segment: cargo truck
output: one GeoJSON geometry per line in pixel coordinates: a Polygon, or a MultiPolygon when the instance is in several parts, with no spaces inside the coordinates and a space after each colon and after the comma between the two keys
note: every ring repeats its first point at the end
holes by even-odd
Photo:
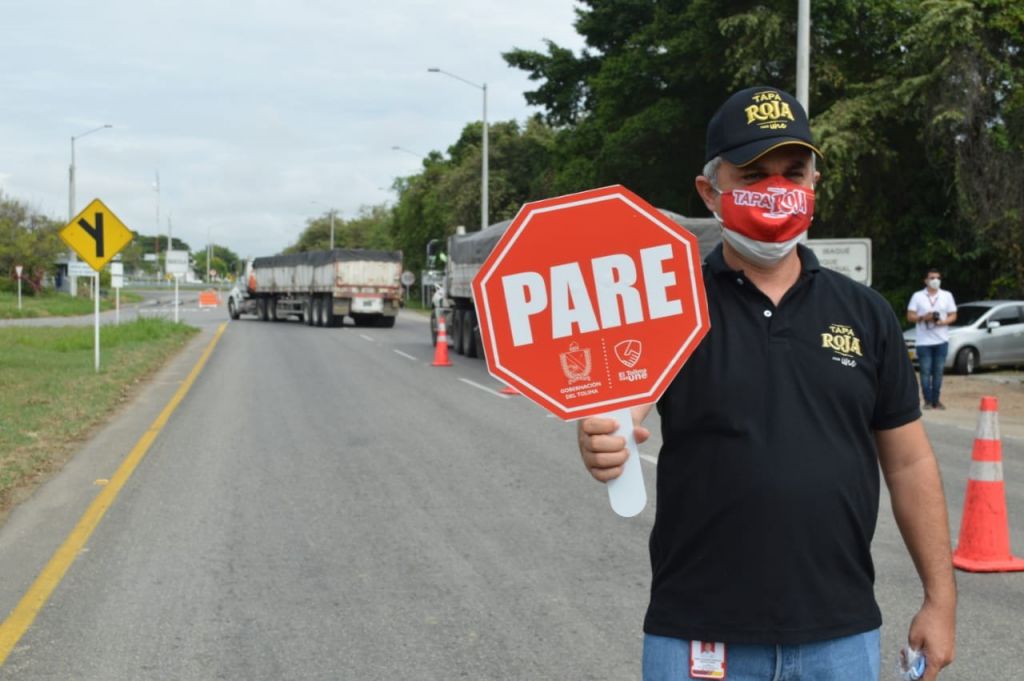
{"type": "Polygon", "coordinates": [[[228,313],[233,320],[244,314],[256,315],[262,321],[274,321],[292,318],[312,326],[327,327],[341,326],[346,316],[350,317],[356,326],[393,327],[401,304],[402,253],[398,251],[384,251],[353,249],[335,249],[257,258],[247,261],[243,273],[228,296],[228,313]]]}
{"type": "MultiPolygon", "coordinates": [[[[431,342],[436,345],[438,318],[443,313],[449,342],[454,352],[470,357],[483,357],[482,345],[472,293],[472,281],[495,245],[511,224],[511,220],[505,220],[475,232],[465,233],[461,228],[447,240],[443,274],[432,299],[431,328],[431,342]]],[[[688,218],[673,212],[661,209],[661,213],[687,229],[697,237],[702,259],[721,241],[721,227],[715,218],[688,218]]],[[[439,241],[431,241],[427,248],[428,265],[439,260],[442,253],[439,241]]]]}

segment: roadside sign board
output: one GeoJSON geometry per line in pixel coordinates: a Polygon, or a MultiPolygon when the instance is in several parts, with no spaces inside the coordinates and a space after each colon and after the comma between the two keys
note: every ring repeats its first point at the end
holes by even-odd
{"type": "Polygon", "coordinates": [[[88,263],[81,261],[74,261],[67,264],[69,277],[89,277],[93,276],[97,273],[88,263]]]}
{"type": "Polygon", "coordinates": [[[402,272],[401,279],[401,283],[407,287],[415,283],[416,277],[414,272],[406,270],[402,272]]]}
{"type": "Polygon", "coordinates": [[[20,265],[16,265],[15,267],[16,273],[16,277],[20,279],[22,274],[23,268],[24,267],[20,265]]]}
{"type": "Polygon", "coordinates": [[[808,239],[805,244],[813,250],[820,263],[824,267],[837,271],[864,285],[870,286],[872,282],[871,253],[871,238],[846,238],[844,239],[808,239]]]}
{"type": "Polygon", "coordinates": [[[117,262],[113,262],[110,264],[111,284],[112,288],[118,289],[123,287],[123,263],[117,262]]]}
{"type": "Polygon", "coordinates": [[[189,265],[189,255],[188,251],[180,250],[167,250],[165,257],[165,268],[167,274],[176,277],[183,277],[187,274],[189,265]]]}
{"type": "Polygon", "coordinates": [[[576,419],[655,402],[706,334],[709,326],[697,238],[628,189],[618,185],[523,205],[472,283],[489,372],[563,419],[576,419]]]}
{"type": "MultiPolygon", "coordinates": [[[[101,200],[96,198],[86,208],[71,220],[59,233],[61,237],[94,271],[98,271],[132,240],[133,234],[101,200]]],[[[69,276],[81,276],[70,271],[69,276]]]]}

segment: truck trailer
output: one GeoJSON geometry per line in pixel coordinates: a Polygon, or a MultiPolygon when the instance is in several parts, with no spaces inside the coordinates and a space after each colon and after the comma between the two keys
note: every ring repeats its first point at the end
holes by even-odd
{"type": "MultiPolygon", "coordinates": [[[[442,278],[432,301],[431,327],[432,344],[436,344],[438,317],[443,314],[450,345],[455,352],[470,357],[483,357],[483,351],[472,291],[472,281],[495,245],[511,224],[511,219],[491,224],[485,229],[469,233],[456,233],[448,238],[445,267],[442,278]]],[[[715,218],[689,218],[667,210],[659,209],[663,215],[683,226],[698,238],[701,259],[705,257],[721,241],[721,227],[715,218]]],[[[439,254],[438,243],[432,242],[428,247],[427,257],[436,260],[439,254]]]]}
{"type": "Polygon", "coordinates": [[[247,261],[243,273],[228,296],[228,313],[233,320],[244,314],[252,314],[264,321],[275,321],[295,318],[310,326],[328,327],[341,326],[345,316],[350,316],[356,326],[393,327],[401,304],[402,251],[385,251],[354,249],[335,249],[257,258],[247,261]]]}

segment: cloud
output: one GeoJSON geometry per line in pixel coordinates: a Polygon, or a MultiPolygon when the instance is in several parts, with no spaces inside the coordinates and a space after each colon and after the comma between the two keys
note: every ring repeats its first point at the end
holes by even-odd
{"type": "Polygon", "coordinates": [[[372,3],[326,0],[233,2],[214,0],[80,2],[71,0],[35,0],[6,5],[4,41],[0,41],[0,89],[0,188],[55,217],[66,218],[71,136],[109,122],[115,126],[76,142],[77,204],[99,195],[131,228],[149,234],[156,230],[157,195],[152,186],[154,173],[159,170],[161,231],[171,215],[175,232],[197,249],[205,244],[207,236],[241,254],[272,254],[294,242],[308,219],[336,206],[343,215],[355,215],[361,206],[394,199],[389,189],[395,177],[418,172],[420,160],[391,148],[396,145],[421,153],[448,148],[466,124],[482,116],[482,91],[426,69],[436,66],[488,87],[489,120],[524,119],[530,112],[521,95],[537,85],[505,65],[499,54],[515,47],[543,50],[545,37],[578,50],[582,40],[573,31],[574,3],[561,0],[461,0],[442,3],[411,0],[382,0],[372,3]]]}

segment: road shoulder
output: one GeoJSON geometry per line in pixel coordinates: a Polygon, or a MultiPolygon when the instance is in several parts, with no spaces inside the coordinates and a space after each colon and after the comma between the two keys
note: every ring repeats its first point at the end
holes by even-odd
{"type": "Polygon", "coordinates": [[[216,326],[204,326],[186,346],[149,380],[123,408],[76,450],[63,468],[14,509],[0,527],[0,573],[5,576],[0,582],[0,612],[5,617],[15,606],[88,507],[134,446],[150,427],[181,385],[214,337],[216,326]]]}

